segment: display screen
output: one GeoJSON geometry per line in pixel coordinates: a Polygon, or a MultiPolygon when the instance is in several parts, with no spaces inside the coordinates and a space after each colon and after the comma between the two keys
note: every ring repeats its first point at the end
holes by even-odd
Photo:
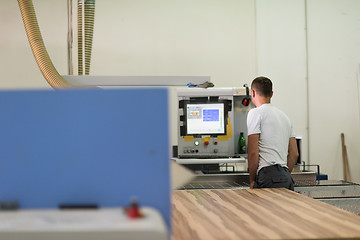
{"type": "Polygon", "coordinates": [[[224,103],[198,103],[196,104],[187,104],[186,109],[186,116],[187,114],[186,122],[187,134],[191,135],[192,134],[225,134],[224,103]]]}

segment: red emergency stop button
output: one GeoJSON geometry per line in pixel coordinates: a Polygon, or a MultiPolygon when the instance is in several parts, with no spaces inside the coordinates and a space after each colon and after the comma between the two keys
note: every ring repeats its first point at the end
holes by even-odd
{"type": "Polygon", "coordinates": [[[209,145],[209,141],[205,141],[204,143],[205,145],[209,145]]]}

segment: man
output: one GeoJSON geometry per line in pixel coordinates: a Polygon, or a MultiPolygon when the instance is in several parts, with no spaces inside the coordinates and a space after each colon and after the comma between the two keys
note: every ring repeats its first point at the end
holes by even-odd
{"type": "Polygon", "coordinates": [[[270,102],[273,95],[271,80],[265,77],[259,77],[254,79],[251,85],[251,93],[252,101],[256,108],[250,110],[247,117],[248,137],[248,164],[250,179],[250,188],[287,188],[294,191],[294,183],[290,173],[292,170],[298,158],[298,153],[296,141],[291,121],[282,111],[273,106],[270,102]]]}

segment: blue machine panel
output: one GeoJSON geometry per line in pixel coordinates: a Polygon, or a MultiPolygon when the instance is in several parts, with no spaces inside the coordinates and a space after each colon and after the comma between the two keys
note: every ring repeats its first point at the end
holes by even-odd
{"type": "Polygon", "coordinates": [[[0,201],[18,200],[21,208],[56,208],[61,204],[96,204],[101,207],[120,207],[128,205],[132,197],[136,197],[141,205],[153,207],[160,211],[169,227],[170,225],[169,137],[168,130],[168,94],[166,89],[137,89],[103,90],[58,90],[0,91],[0,201]]]}

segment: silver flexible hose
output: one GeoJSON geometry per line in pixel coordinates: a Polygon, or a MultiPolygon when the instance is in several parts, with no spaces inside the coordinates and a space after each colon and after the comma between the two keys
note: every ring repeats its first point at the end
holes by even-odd
{"type": "Polygon", "coordinates": [[[89,75],[90,71],[91,54],[92,50],[93,34],[94,27],[95,9],[95,0],[85,0],[85,6],[84,12],[85,20],[84,24],[85,24],[84,28],[85,42],[85,59],[84,57],[85,63],[85,75],[89,75]]]}
{"type": "Polygon", "coordinates": [[[20,9],[26,32],[33,54],[40,69],[44,77],[51,87],[56,88],[62,88],[77,87],[69,83],[64,79],[60,75],[55,68],[49,56],[44,44],[40,30],[38,24],[32,0],[18,0],[18,2],[20,9]]]}
{"type": "Polygon", "coordinates": [[[78,18],[77,24],[78,23],[78,63],[78,75],[83,75],[83,0],[78,0],[78,6],[77,10],[78,18]]]}
{"type": "Polygon", "coordinates": [[[90,71],[91,54],[92,50],[93,32],[94,27],[95,9],[95,0],[78,0],[78,11],[77,9],[78,17],[78,75],[89,75],[90,71]]]}

